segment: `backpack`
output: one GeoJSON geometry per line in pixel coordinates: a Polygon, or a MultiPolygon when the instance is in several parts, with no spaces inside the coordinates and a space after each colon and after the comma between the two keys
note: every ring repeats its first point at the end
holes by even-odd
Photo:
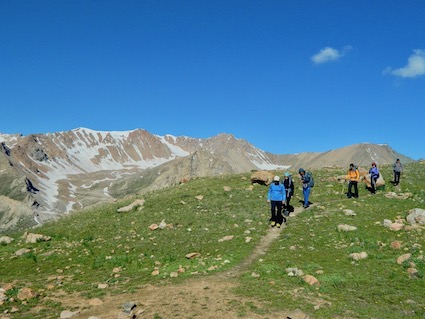
{"type": "Polygon", "coordinates": [[[310,188],[314,187],[315,184],[313,176],[311,172],[307,172],[306,175],[308,178],[309,176],[309,181],[308,183],[309,187],[312,187],[310,188]]]}

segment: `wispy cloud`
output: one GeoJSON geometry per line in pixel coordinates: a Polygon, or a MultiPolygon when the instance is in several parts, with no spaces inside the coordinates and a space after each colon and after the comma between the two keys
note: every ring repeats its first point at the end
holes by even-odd
{"type": "Polygon", "coordinates": [[[413,53],[408,59],[407,65],[401,68],[395,69],[388,67],[384,70],[384,74],[389,74],[397,76],[404,78],[412,78],[420,76],[425,75],[425,50],[416,49],[413,53]]]}
{"type": "Polygon", "coordinates": [[[352,50],[352,46],[345,46],[342,50],[338,50],[331,47],[326,47],[322,49],[316,54],[311,57],[312,62],[316,64],[321,64],[329,62],[338,60],[344,56],[348,51],[352,50]]]}

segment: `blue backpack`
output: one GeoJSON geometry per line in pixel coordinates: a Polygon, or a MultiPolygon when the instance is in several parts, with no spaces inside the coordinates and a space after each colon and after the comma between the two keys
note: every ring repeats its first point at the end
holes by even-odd
{"type": "Polygon", "coordinates": [[[309,182],[308,183],[309,187],[312,187],[310,188],[314,187],[315,184],[313,176],[311,172],[306,172],[306,177],[310,178],[309,179],[309,182]]]}

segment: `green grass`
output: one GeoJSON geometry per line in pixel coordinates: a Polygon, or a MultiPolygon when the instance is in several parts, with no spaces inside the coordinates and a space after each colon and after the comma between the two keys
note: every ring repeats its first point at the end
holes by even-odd
{"type": "MultiPolygon", "coordinates": [[[[15,241],[8,245],[0,245],[0,287],[12,282],[14,289],[8,292],[8,298],[0,308],[1,313],[17,305],[20,310],[17,318],[58,318],[62,306],[48,298],[61,290],[88,298],[133,291],[147,284],[163,285],[180,282],[195,276],[206,276],[232,268],[247,257],[268,229],[269,208],[266,202],[267,187],[257,185],[250,191],[249,174],[194,179],[188,183],[138,196],[146,201],[143,209],[119,214],[117,209],[134,201],[136,196],[117,203],[70,215],[31,231],[53,237],[50,241],[27,245],[20,239],[21,233],[13,234],[15,241]],[[29,287],[40,294],[25,305],[16,301],[16,295],[21,287],[29,287]],[[163,220],[173,227],[151,231],[148,226],[163,220]],[[20,257],[13,257],[14,252],[21,248],[30,248],[31,252],[20,257]],[[187,259],[186,254],[194,252],[201,253],[199,258],[187,259]],[[100,283],[108,283],[108,289],[97,289],[100,283]],[[226,235],[234,236],[232,240],[220,241],[226,235]],[[37,313],[30,310],[36,306],[44,310],[37,313]],[[169,275],[183,268],[176,278],[169,275]],[[223,186],[230,186],[232,191],[224,191],[223,186]],[[159,270],[159,275],[151,276],[155,269],[159,270]],[[249,243],[245,241],[246,237],[253,238],[249,243]]],[[[315,205],[294,218],[289,218],[288,226],[263,257],[241,276],[237,293],[263,301],[267,310],[248,305],[234,305],[242,318],[249,311],[259,313],[299,308],[317,318],[399,318],[405,316],[416,318],[425,318],[425,303],[423,299],[425,264],[423,253],[425,242],[422,230],[394,232],[382,226],[383,219],[405,218],[408,210],[416,207],[425,208],[425,165],[409,164],[402,178],[399,192],[410,192],[412,196],[405,200],[385,198],[384,193],[397,190],[390,184],[373,196],[360,186],[360,199],[346,199],[341,193],[341,185],[329,177],[345,174],[344,170],[330,169],[313,171],[316,183],[310,199],[315,205]],[[310,287],[299,277],[289,277],[284,270],[289,267],[296,267],[305,273],[313,275],[321,282],[320,287],[310,287]],[[408,251],[419,272],[417,278],[410,278],[407,273],[408,263],[397,265],[396,258],[408,251]],[[368,258],[354,262],[347,256],[351,253],[363,251],[368,254],[368,258]],[[338,232],[337,224],[350,224],[359,228],[353,232],[338,232]],[[394,239],[402,242],[402,250],[394,250],[389,246],[394,239]],[[357,216],[345,216],[343,209],[352,209],[357,216]],[[252,272],[258,273],[261,277],[251,277],[252,272]]],[[[387,181],[392,177],[390,167],[382,167],[381,171],[387,181]]],[[[298,188],[292,203],[299,206],[302,191],[298,188]]]]}
{"type": "MultiPolygon", "coordinates": [[[[382,226],[383,219],[394,220],[399,217],[405,218],[408,210],[418,207],[425,208],[424,200],[425,178],[423,165],[413,164],[408,166],[402,180],[401,192],[411,192],[413,196],[405,200],[385,198],[384,193],[397,190],[388,182],[385,189],[374,196],[360,188],[360,198],[356,200],[344,198],[341,194],[341,186],[326,181],[335,171],[316,171],[319,182],[313,193],[312,199],[317,205],[290,220],[289,227],[283,232],[279,241],[275,242],[264,260],[252,266],[252,270],[262,274],[260,278],[252,278],[248,273],[243,278],[239,293],[250,291],[252,295],[268,302],[277,310],[283,307],[300,308],[318,318],[334,318],[338,316],[342,318],[425,318],[425,303],[421,297],[425,288],[424,277],[425,272],[423,250],[425,244],[423,230],[401,231],[396,232],[382,226]],[[289,277],[284,270],[289,267],[296,267],[305,273],[315,276],[320,282],[320,287],[306,285],[299,277],[289,277]],[[412,259],[418,271],[418,277],[410,278],[406,270],[408,263],[399,266],[395,260],[401,255],[408,252],[412,253],[412,259]],[[357,262],[349,258],[349,254],[363,251],[368,254],[368,258],[357,262]],[[357,231],[349,232],[339,232],[336,227],[340,224],[348,224],[358,227],[357,231]],[[391,249],[390,243],[395,240],[402,241],[402,250],[391,249]],[[342,209],[352,209],[357,216],[346,216],[342,209]],[[277,297],[270,299],[270,290],[277,297]]],[[[388,181],[392,177],[390,169],[386,167],[381,170],[388,181]]]]}

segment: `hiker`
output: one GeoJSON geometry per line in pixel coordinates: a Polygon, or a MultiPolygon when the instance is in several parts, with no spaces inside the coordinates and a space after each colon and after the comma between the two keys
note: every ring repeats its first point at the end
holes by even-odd
{"type": "Polygon", "coordinates": [[[271,227],[275,226],[279,228],[281,227],[282,222],[286,222],[286,218],[282,216],[282,209],[286,199],[286,194],[284,185],[278,180],[280,180],[279,176],[275,176],[274,181],[270,184],[268,193],[267,202],[271,204],[271,217],[270,219],[271,223],[271,227]]]}
{"type": "Polygon", "coordinates": [[[284,210],[284,216],[289,216],[290,212],[293,211],[293,207],[291,206],[290,205],[290,201],[292,196],[294,192],[294,184],[292,179],[292,175],[288,172],[285,172],[284,175],[284,179],[283,184],[285,188],[286,194],[286,198],[284,210]]]}
{"type": "Polygon", "coordinates": [[[347,196],[347,198],[352,198],[350,197],[358,198],[358,183],[360,175],[358,169],[355,165],[351,163],[349,166],[349,169],[345,180],[349,180],[347,196]],[[352,193],[352,189],[354,186],[354,194],[352,193]]]}
{"type": "Polygon", "coordinates": [[[299,169],[300,179],[302,184],[303,190],[303,195],[304,199],[303,204],[303,208],[308,208],[310,203],[309,198],[311,190],[313,180],[310,172],[307,172],[302,168],[299,169]]]}
{"type": "Polygon", "coordinates": [[[394,164],[393,163],[394,181],[392,182],[395,186],[399,184],[401,174],[403,170],[403,166],[399,159],[398,158],[394,164]]]}
{"type": "Polygon", "coordinates": [[[376,193],[376,185],[377,179],[378,179],[380,175],[379,171],[375,162],[372,162],[372,166],[369,171],[370,176],[371,180],[371,193],[374,194],[376,193]]]}

